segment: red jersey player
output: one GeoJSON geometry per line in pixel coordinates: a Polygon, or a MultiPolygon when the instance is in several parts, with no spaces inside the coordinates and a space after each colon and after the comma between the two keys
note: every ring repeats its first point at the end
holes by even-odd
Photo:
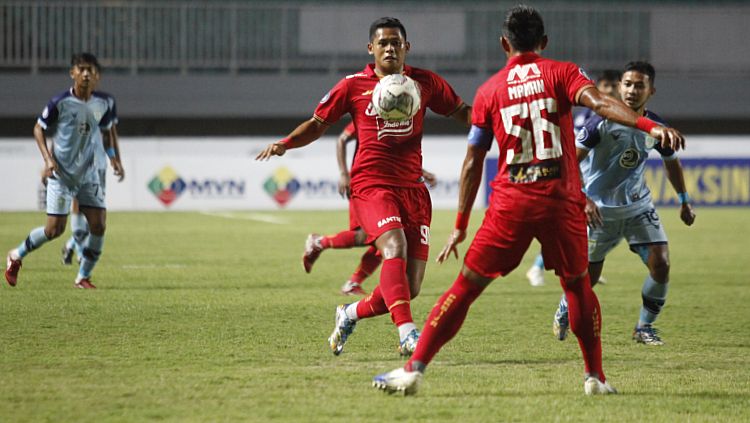
{"type": "MultiPolygon", "coordinates": [[[[305,243],[305,249],[302,259],[303,267],[306,272],[310,273],[315,262],[325,249],[346,249],[365,245],[366,235],[357,221],[351,202],[350,201],[349,214],[350,219],[349,229],[330,235],[320,235],[316,233],[309,234],[305,243]]],[[[362,257],[358,266],[354,272],[342,286],[340,291],[344,295],[367,295],[363,288],[362,284],[377,268],[382,263],[382,258],[377,248],[373,245],[369,245],[362,257]]],[[[337,162],[340,172],[340,179],[338,185],[338,190],[342,197],[350,198],[351,190],[351,177],[347,163],[346,145],[350,142],[357,139],[355,126],[352,121],[339,135],[336,146],[337,162]]],[[[434,187],[438,183],[435,175],[423,169],[422,176],[425,183],[430,187],[434,187]]]]}
{"type": "Polygon", "coordinates": [[[525,6],[516,6],[507,13],[503,27],[502,46],[508,58],[507,65],[479,88],[475,96],[468,150],[461,175],[458,218],[453,232],[437,259],[441,262],[457,252],[456,246],[465,238],[469,215],[481,178],[484,158],[494,135],[500,150],[500,164],[486,216],[466,255],[461,272],[452,286],[438,301],[428,317],[417,349],[404,367],[376,376],[372,385],[389,392],[416,393],[424,369],[441,347],[458,332],[472,303],[492,280],[515,270],[534,237],[540,241],[546,267],[556,270],[569,304],[570,324],[579,341],[586,368],[584,391],[587,395],[617,393],[606,381],[602,367],[600,334],[601,312],[587,272],[587,238],[583,196],[575,151],[571,107],[580,104],[613,121],[642,130],[665,144],[677,149],[683,146],[684,140],[678,131],[662,127],[635,113],[619,101],[600,93],[576,65],[543,58],[537,54],[547,45],[542,18],[535,9],[525,6]]]}
{"type": "Polygon", "coordinates": [[[283,155],[287,149],[302,147],[319,138],[331,124],[349,112],[357,129],[358,149],[351,171],[351,203],[357,221],[367,235],[366,243],[375,243],[383,258],[379,284],[367,298],[352,304],[338,306],[335,315],[335,328],[328,340],[334,355],[339,355],[359,319],[390,313],[399,333],[401,354],[410,356],[416,347],[419,333],[411,315],[410,300],[418,294],[424,274],[429,246],[429,227],[431,220],[431,203],[428,191],[421,180],[422,172],[421,141],[424,116],[427,107],[439,114],[452,117],[468,126],[470,119],[470,110],[444,79],[430,71],[406,66],[404,62],[410,47],[404,26],[396,18],[380,18],[370,26],[368,52],[374,56],[374,63],[367,65],[361,72],[345,77],[321,100],[312,119],[302,123],[285,139],[267,146],[255,159],[266,160],[274,155],[283,155]],[[407,75],[419,83],[423,106],[414,118],[402,122],[385,121],[376,115],[371,103],[372,92],[380,77],[400,73],[407,75]]]}

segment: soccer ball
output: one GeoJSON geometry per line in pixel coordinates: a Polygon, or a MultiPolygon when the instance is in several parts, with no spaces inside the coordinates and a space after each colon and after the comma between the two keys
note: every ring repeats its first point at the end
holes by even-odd
{"type": "Polygon", "coordinates": [[[393,74],[382,77],[373,90],[372,99],[373,108],[380,117],[387,121],[404,121],[413,118],[421,108],[421,98],[418,83],[411,78],[407,76],[399,74],[393,74]]]}

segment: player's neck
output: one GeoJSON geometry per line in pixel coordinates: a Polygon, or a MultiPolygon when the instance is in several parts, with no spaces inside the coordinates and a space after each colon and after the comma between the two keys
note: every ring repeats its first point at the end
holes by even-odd
{"type": "Polygon", "coordinates": [[[88,101],[91,97],[93,92],[93,89],[74,86],[73,85],[72,91],[73,95],[77,98],[84,101],[88,101]]]}
{"type": "Polygon", "coordinates": [[[403,66],[399,69],[397,71],[391,72],[381,69],[376,65],[374,68],[375,75],[381,78],[388,75],[395,74],[400,74],[404,73],[404,68],[403,66]]]}

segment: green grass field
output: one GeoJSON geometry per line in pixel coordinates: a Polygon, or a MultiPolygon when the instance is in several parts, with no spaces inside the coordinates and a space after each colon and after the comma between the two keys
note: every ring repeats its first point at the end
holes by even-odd
{"type": "MultiPolygon", "coordinates": [[[[17,287],[0,286],[0,421],[240,421],[351,422],[628,421],[701,422],[750,421],[750,297],[746,209],[698,209],[697,223],[690,229],[679,223],[677,209],[660,210],[671,242],[672,282],[668,304],[658,323],[667,345],[649,348],[629,340],[640,306],[640,289],[646,268],[623,245],[610,255],[603,272],[610,283],[596,288],[602,305],[605,370],[620,396],[589,398],[582,394],[582,362],[575,339],[559,342],[551,334],[551,318],[562,290],[549,272],[546,286],[532,289],[523,276],[537,246],[533,246],[519,270],[493,284],[473,307],[461,333],[435,358],[418,396],[406,398],[385,395],[370,388],[371,376],[403,364],[396,351],[397,335],[388,316],[361,322],[342,355],[334,358],[325,341],[332,328],[334,306],[345,300],[337,290],[350,274],[363,250],[325,251],[311,275],[304,274],[299,261],[307,232],[331,233],[344,228],[348,221],[345,212],[234,213],[222,216],[193,213],[111,213],[104,253],[95,273],[96,292],[72,289],[76,269],[60,265],[58,239],[26,258],[17,287]],[[280,219],[280,225],[253,220],[264,215],[280,219]]],[[[430,263],[421,296],[413,302],[414,315],[420,325],[440,294],[451,284],[461,264],[453,261],[442,266],[430,263]]],[[[0,215],[0,248],[11,249],[45,219],[43,213],[4,213],[0,215]]],[[[432,257],[436,255],[451,228],[454,212],[440,211],[433,218],[432,257]]],[[[472,225],[478,225],[480,212],[475,214],[472,225]]]]}

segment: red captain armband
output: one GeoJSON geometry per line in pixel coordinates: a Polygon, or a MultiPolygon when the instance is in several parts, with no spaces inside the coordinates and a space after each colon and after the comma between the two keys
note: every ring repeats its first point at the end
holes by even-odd
{"type": "Polygon", "coordinates": [[[652,120],[642,116],[637,119],[636,124],[636,128],[648,134],[650,134],[651,130],[656,127],[659,126],[656,122],[652,121],[652,120]]]}
{"type": "Polygon", "coordinates": [[[469,221],[470,217],[470,212],[465,214],[461,212],[458,212],[455,224],[455,229],[465,230],[468,226],[469,221]]]}

